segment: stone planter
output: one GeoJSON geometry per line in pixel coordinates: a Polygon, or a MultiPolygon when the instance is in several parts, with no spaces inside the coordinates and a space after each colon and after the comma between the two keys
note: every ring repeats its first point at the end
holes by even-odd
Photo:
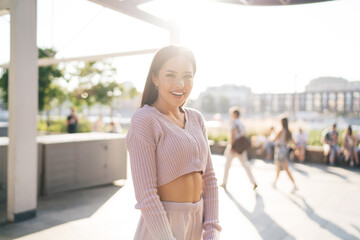
{"type": "MultiPolygon", "coordinates": [[[[323,151],[323,147],[321,146],[308,146],[306,147],[305,158],[305,162],[325,164],[326,163],[325,158],[323,151]]],[[[214,142],[213,140],[209,140],[209,144],[210,148],[212,154],[219,155],[224,155],[225,147],[226,149],[227,142],[214,142]]],[[[257,153],[258,148],[252,147],[248,150],[248,158],[265,159],[266,155],[265,151],[260,154],[257,153]]],[[[348,166],[349,162],[344,161],[344,159],[343,155],[340,155],[336,161],[336,165],[341,166],[348,166]]],[[[299,162],[299,161],[295,155],[294,160],[295,162],[299,162]]],[[[359,158],[360,160],[360,155],[359,158]]]]}
{"type": "Polygon", "coordinates": [[[219,155],[223,155],[227,144],[227,142],[215,142],[211,140],[209,140],[210,150],[212,154],[219,155]]]}

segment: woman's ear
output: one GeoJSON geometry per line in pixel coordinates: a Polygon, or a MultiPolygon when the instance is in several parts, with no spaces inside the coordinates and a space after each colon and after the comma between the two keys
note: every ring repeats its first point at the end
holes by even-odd
{"type": "Polygon", "coordinates": [[[158,87],[158,80],[154,73],[152,73],[152,81],[156,87],[157,85],[158,87]]]}

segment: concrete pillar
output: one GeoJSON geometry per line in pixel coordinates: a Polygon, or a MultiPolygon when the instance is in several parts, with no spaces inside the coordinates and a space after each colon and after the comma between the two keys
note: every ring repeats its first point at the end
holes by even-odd
{"type": "Polygon", "coordinates": [[[286,110],[285,107],[286,95],[284,94],[279,94],[278,109],[281,111],[279,112],[284,112],[286,110]]]}
{"type": "Polygon", "coordinates": [[[343,101],[342,105],[343,111],[342,110],[343,114],[346,114],[348,109],[346,108],[348,108],[346,102],[347,104],[347,92],[344,91],[342,92],[343,96],[343,101]]]}
{"type": "Polygon", "coordinates": [[[312,93],[311,96],[312,100],[312,104],[311,105],[312,111],[317,111],[316,104],[316,100],[315,102],[316,98],[316,93],[312,93]]]}
{"type": "Polygon", "coordinates": [[[305,109],[305,104],[304,97],[305,93],[300,93],[298,94],[299,98],[299,109],[300,111],[304,111],[305,109]]]}
{"type": "Polygon", "coordinates": [[[296,92],[292,94],[291,99],[292,100],[291,103],[291,107],[292,109],[291,108],[293,115],[293,120],[296,121],[297,103],[296,105],[297,98],[297,94],[296,92]]]}
{"type": "Polygon", "coordinates": [[[354,110],[353,102],[354,100],[353,101],[354,97],[353,98],[354,93],[352,92],[350,92],[350,107],[349,111],[351,114],[354,110]]]}
{"type": "Polygon", "coordinates": [[[266,102],[267,104],[266,98],[266,94],[261,94],[260,97],[261,104],[260,105],[260,112],[264,113],[265,111],[266,113],[266,102]]]}
{"type": "Polygon", "coordinates": [[[279,109],[278,108],[278,94],[270,94],[271,98],[271,105],[270,112],[273,113],[277,113],[279,109]]]}
{"type": "Polygon", "coordinates": [[[350,112],[350,92],[344,92],[344,113],[346,114],[350,112]]]}
{"type": "Polygon", "coordinates": [[[334,112],[337,113],[338,113],[338,92],[334,92],[335,96],[335,107],[334,112]]]}
{"type": "Polygon", "coordinates": [[[36,0],[12,0],[10,3],[11,25],[11,47],[9,79],[9,131],[8,166],[7,221],[16,222],[36,217],[37,199],[37,146],[36,142],[37,130],[36,124],[38,105],[38,68],[37,64],[38,52],[36,44],[36,11],[37,5],[36,0]]]}
{"type": "Polygon", "coordinates": [[[273,106],[274,94],[272,94],[268,93],[267,96],[267,112],[272,113],[273,111],[273,106]]]}
{"type": "Polygon", "coordinates": [[[325,103],[325,107],[329,112],[330,110],[329,107],[330,109],[329,104],[329,93],[327,92],[325,92],[326,99],[325,103]]]}

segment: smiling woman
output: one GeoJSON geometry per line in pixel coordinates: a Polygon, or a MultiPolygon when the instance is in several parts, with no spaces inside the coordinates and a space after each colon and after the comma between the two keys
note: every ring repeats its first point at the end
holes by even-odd
{"type": "Polygon", "coordinates": [[[191,91],[196,70],[195,58],[191,51],[181,47],[169,46],[159,50],[152,61],[145,86],[141,106],[133,115],[126,141],[130,157],[131,168],[137,202],[136,208],[141,209],[141,216],[134,239],[138,240],[165,239],[190,239],[194,240],[207,239],[218,239],[218,233],[221,229],[218,218],[218,189],[207,139],[207,135],[203,117],[197,110],[183,107],[191,91]]]}

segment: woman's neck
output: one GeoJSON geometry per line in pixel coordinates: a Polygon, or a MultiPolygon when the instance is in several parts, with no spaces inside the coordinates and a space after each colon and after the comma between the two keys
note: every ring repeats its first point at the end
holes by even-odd
{"type": "Polygon", "coordinates": [[[168,104],[163,104],[157,101],[151,105],[156,108],[163,114],[167,116],[169,116],[177,118],[181,118],[182,116],[182,112],[180,108],[180,106],[175,107],[167,105],[168,104]]]}

